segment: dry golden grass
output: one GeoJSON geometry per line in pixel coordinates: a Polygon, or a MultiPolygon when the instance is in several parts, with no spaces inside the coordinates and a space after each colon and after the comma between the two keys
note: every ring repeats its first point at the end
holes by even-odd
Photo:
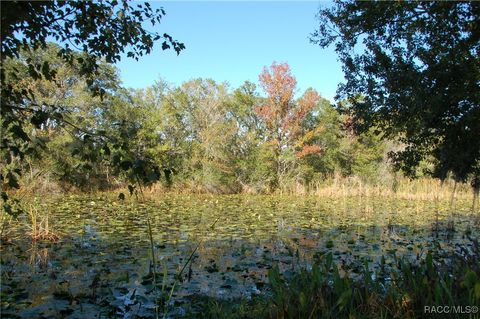
{"type": "Polygon", "coordinates": [[[292,187],[282,189],[278,191],[282,194],[301,195],[313,195],[321,197],[354,197],[358,196],[367,197],[383,197],[410,200],[426,200],[430,201],[439,200],[451,200],[453,195],[455,199],[471,200],[473,196],[472,189],[468,184],[462,183],[457,183],[457,187],[453,181],[447,180],[443,184],[438,180],[429,178],[425,178],[416,180],[401,179],[393,188],[392,185],[375,185],[363,183],[361,180],[353,178],[346,178],[340,179],[338,178],[320,182],[312,183],[308,188],[300,184],[295,185],[292,187]]]}
{"type": "MultiPolygon", "coordinates": [[[[455,186],[454,180],[447,180],[442,183],[440,180],[431,178],[422,178],[415,180],[410,180],[406,178],[399,179],[396,184],[390,183],[369,184],[363,182],[357,178],[337,178],[312,182],[309,186],[297,182],[285,183],[272,194],[285,195],[310,196],[329,197],[337,198],[362,196],[363,197],[384,197],[409,200],[429,200],[427,201],[441,200],[450,201],[452,198],[471,201],[473,197],[472,189],[468,183],[459,183],[455,186]]],[[[160,182],[145,189],[145,193],[151,195],[157,195],[166,193],[185,194],[215,193],[210,192],[206,189],[202,189],[197,186],[188,185],[174,186],[171,188],[164,187],[160,182]]],[[[255,193],[252,188],[244,187],[241,193],[250,194],[255,193]]]]}
{"type": "Polygon", "coordinates": [[[28,212],[31,224],[29,225],[30,231],[26,233],[35,241],[42,240],[46,240],[54,242],[60,240],[60,235],[53,231],[49,223],[49,217],[48,213],[40,217],[37,209],[32,205],[30,205],[28,212]]]}

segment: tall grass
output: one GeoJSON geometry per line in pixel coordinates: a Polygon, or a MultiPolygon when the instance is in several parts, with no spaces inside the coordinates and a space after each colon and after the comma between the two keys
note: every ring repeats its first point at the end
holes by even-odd
{"type": "Polygon", "coordinates": [[[28,214],[30,222],[29,226],[30,230],[27,234],[35,241],[40,240],[57,241],[60,237],[58,233],[53,230],[49,222],[49,215],[47,211],[45,214],[40,214],[38,210],[35,205],[31,204],[28,210],[28,214]]]}
{"type": "MultiPolygon", "coordinates": [[[[278,189],[274,190],[272,194],[303,196],[336,197],[384,197],[411,200],[423,200],[434,201],[436,198],[441,201],[451,201],[454,195],[455,200],[469,200],[478,211],[479,198],[474,198],[472,187],[467,183],[456,183],[451,179],[447,179],[443,183],[438,179],[424,177],[413,180],[388,174],[384,178],[377,177],[375,182],[367,182],[355,176],[348,177],[334,176],[327,178],[318,178],[308,183],[294,179],[283,181],[278,189]]],[[[251,187],[247,185],[233,189],[224,187],[220,185],[203,185],[187,181],[175,181],[171,187],[167,187],[161,182],[146,187],[141,191],[146,195],[158,195],[167,193],[182,194],[207,194],[240,193],[250,194],[255,193],[268,193],[268,187],[251,187]]],[[[18,195],[33,194],[37,195],[45,193],[51,194],[50,187],[30,187],[25,183],[20,191],[11,190],[12,195],[18,195]]],[[[108,190],[105,192],[125,192],[126,185],[117,184],[114,188],[108,190]]],[[[63,193],[82,193],[78,190],[71,188],[67,191],[63,190],[63,193]]],[[[56,194],[60,195],[62,191],[57,189],[56,194]]],[[[51,185],[54,181],[49,181],[46,185],[51,185]]]]}
{"type": "MultiPolygon", "coordinates": [[[[362,181],[359,177],[333,177],[328,179],[316,180],[308,184],[303,183],[299,181],[291,181],[283,183],[273,194],[284,195],[313,196],[339,198],[344,197],[384,197],[409,200],[423,200],[434,201],[436,197],[440,201],[452,201],[453,195],[456,200],[466,200],[471,201],[473,196],[472,187],[467,183],[456,183],[452,180],[448,179],[442,183],[440,180],[426,177],[418,179],[412,180],[405,178],[398,178],[394,180],[389,179],[383,182],[372,183],[362,181]]],[[[154,195],[167,193],[184,194],[207,194],[213,192],[207,187],[203,188],[197,185],[190,187],[192,185],[184,184],[173,185],[171,188],[164,187],[160,182],[146,189],[147,194],[154,195]]],[[[244,193],[251,194],[253,188],[246,187],[238,193],[244,193]]]]}
{"type": "Polygon", "coordinates": [[[285,186],[277,192],[281,194],[298,195],[313,195],[323,197],[353,197],[357,196],[372,197],[386,197],[410,200],[428,200],[433,201],[436,197],[440,200],[452,200],[452,194],[455,194],[455,199],[471,199],[473,195],[470,185],[463,183],[456,183],[452,180],[447,180],[442,183],[439,179],[425,178],[410,180],[402,177],[393,183],[367,183],[358,178],[351,177],[349,178],[335,178],[319,181],[315,181],[306,186],[299,183],[285,186]]]}
{"type": "Polygon", "coordinates": [[[8,214],[4,211],[3,211],[1,212],[0,213],[0,240],[5,241],[11,240],[10,239],[12,230],[12,226],[11,226],[13,219],[13,217],[8,214]]]}

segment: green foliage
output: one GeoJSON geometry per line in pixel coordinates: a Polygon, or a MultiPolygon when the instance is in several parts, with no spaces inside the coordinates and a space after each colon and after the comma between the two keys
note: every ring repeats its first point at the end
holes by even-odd
{"type": "Polygon", "coordinates": [[[326,255],[319,264],[314,264],[311,270],[303,269],[288,280],[283,280],[277,267],[269,271],[269,283],[272,290],[271,306],[275,312],[274,317],[289,318],[305,318],[314,317],[331,318],[339,316],[348,317],[374,318],[378,316],[394,317],[417,316],[424,314],[424,306],[463,306],[479,304],[480,300],[473,287],[480,284],[478,264],[471,258],[465,264],[460,257],[452,267],[448,274],[433,262],[432,254],[428,253],[425,259],[418,266],[397,257],[396,262],[396,270],[386,274],[382,267],[376,273],[371,271],[366,264],[360,279],[351,279],[348,275],[340,276],[338,268],[331,263],[332,255],[326,255]]]}
{"type": "Polygon", "coordinates": [[[375,181],[378,171],[377,166],[383,159],[383,145],[373,134],[365,133],[357,136],[348,132],[344,127],[345,120],[327,100],[319,98],[316,106],[305,112],[295,129],[297,137],[279,151],[278,146],[270,137],[266,121],[258,115],[257,108],[265,100],[257,93],[255,84],[247,82],[232,92],[227,85],[204,79],[191,80],[176,88],[161,80],[147,89],[129,90],[120,87],[117,69],[108,63],[98,62],[96,83],[105,92],[102,98],[90,90],[87,78],[80,74],[81,64],[68,63],[58,56],[59,46],[50,43],[45,50],[21,51],[19,59],[7,59],[4,66],[6,70],[17,69],[22,81],[9,77],[5,80],[21,91],[28,87],[37,105],[42,105],[42,113],[24,113],[25,118],[20,126],[10,124],[11,130],[26,130],[27,142],[11,137],[19,149],[14,155],[11,147],[2,148],[2,153],[6,162],[2,169],[5,184],[11,187],[33,184],[35,179],[52,177],[64,189],[76,188],[85,191],[104,190],[126,185],[136,185],[133,194],[141,187],[152,185],[161,178],[164,187],[188,187],[193,190],[221,193],[247,192],[262,193],[274,191],[279,185],[278,174],[282,175],[281,186],[285,189],[299,183],[305,186],[339,173],[345,176],[356,175],[367,181],[375,181]],[[29,59],[41,64],[47,61],[53,74],[52,80],[31,78],[23,61],[29,59]],[[29,171],[28,177],[19,179],[22,171],[29,171]],[[309,153],[312,144],[319,148],[309,153]]]}
{"type": "Polygon", "coordinates": [[[310,114],[308,114],[304,124],[307,130],[318,129],[318,134],[315,134],[314,138],[318,141],[322,150],[320,156],[310,157],[306,159],[311,166],[315,167],[316,171],[326,176],[334,173],[338,169],[340,145],[341,140],[344,135],[342,128],[342,121],[340,115],[328,101],[324,100],[319,104],[319,108],[310,114]]]}
{"type": "Polygon", "coordinates": [[[274,267],[268,271],[268,283],[271,293],[265,297],[257,297],[247,304],[243,301],[227,302],[203,300],[199,311],[203,318],[319,318],[416,318],[425,316],[425,307],[461,307],[471,309],[480,303],[480,295],[477,290],[480,285],[480,270],[476,257],[464,259],[458,256],[454,263],[448,266],[448,273],[434,262],[433,254],[429,252],[424,260],[417,264],[395,257],[395,265],[390,272],[384,270],[384,266],[373,272],[366,263],[360,277],[353,278],[348,275],[341,275],[338,267],[332,262],[332,253],[324,255],[309,269],[303,268],[288,277],[280,272],[278,267],[274,267]]]}
{"type": "MultiPolygon", "coordinates": [[[[28,3],[30,2],[11,2],[2,4],[2,55],[9,57],[17,56],[20,49],[30,47],[36,49],[45,45],[48,38],[52,37],[59,42],[66,42],[65,49],[61,52],[65,59],[72,59],[70,46],[89,53],[93,56],[106,57],[107,62],[113,63],[119,61],[121,53],[128,49],[127,55],[136,58],[150,52],[153,46],[153,42],[162,39],[162,49],[167,49],[171,46],[179,53],[185,45],[173,40],[170,35],[149,32],[142,26],[142,22],[147,21],[153,25],[159,24],[166,11],[162,9],[153,10],[149,3],[132,5],[127,1],[119,1],[91,2],[67,2],[57,1],[28,3]]],[[[86,71],[92,71],[85,60],[83,66],[86,71]]]]}
{"type": "MultiPolygon", "coordinates": [[[[103,80],[106,63],[100,61],[114,63],[120,60],[120,54],[126,52],[127,56],[137,59],[152,50],[154,41],[162,40],[162,50],[172,48],[178,53],[184,49],[184,45],[176,41],[169,35],[148,31],[143,24],[145,20],[153,25],[158,24],[165,13],[163,9],[153,10],[148,3],[131,5],[128,1],[113,1],[70,2],[60,1],[38,2],[19,2],[13,1],[2,3],[1,42],[1,58],[2,64],[0,68],[2,106],[1,110],[2,146],[2,169],[1,179],[3,187],[17,188],[22,169],[11,163],[24,161],[24,157],[39,151],[38,137],[31,134],[32,130],[50,127],[68,127],[88,133],[91,127],[65,117],[72,106],[76,109],[82,108],[83,102],[73,106],[70,100],[85,102],[81,97],[83,92],[93,98],[97,95],[101,98],[116,88],[103,80]],[[68,90],[76,86],[77,80],[83,83],[82,92],[68,90]],[[62,47],[47,45],[47,40],[54,39],[62,47]]],[[[72,134],[81,140],[84,134],[72,134]]]]}
{"type": "Polygon", "coordinates": [[[353,116],[353,123],[359,131],[366,132],[371,126],[381,130],[387,138],[396,138],[406,146],[392,154],[397,166],[411,176],[415,175],[415,169],[424,159],[433,159],[434,168],[430,173],[443,179],[452,171],[457,180],[465,180],[470,176],[478,180],[478,163],[480,159],[480,99],[478,81],[480,72],[478,34],[479,4],[474,2],[379,2],[374,4],[363,2],[338,0],[333,6],[320,10],[319,16],[321,23],[310,39],[324,48],[333,44],[343,65],[346,82],[338,88],[339,97],[350,101],[344,110],[353,116]]]}
{"type": "Polygon", "coordinates": [[[380,177],[379,170],[384,159],[385,146],[380,137],[374,133],[373,129],[369,131],[358,135],[346,135],[349,137],[343,140],[341,145],[339,154],[341,165],[341,170],[344,176],[348,176],[352,175],[360,177],[363,181],[370,182],[374,182],[380,177]]]}

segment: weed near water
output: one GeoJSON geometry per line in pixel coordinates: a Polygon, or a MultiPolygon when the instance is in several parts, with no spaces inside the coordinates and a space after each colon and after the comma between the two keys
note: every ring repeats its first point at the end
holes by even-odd
{"type": "Polygon", "coordinates": [[[465,254],[453,256],[446,262],[439,262],[435,257],[435,251],[428,252],[425,258],[416,264],[403,258],[394,257],[394,264],[386,265],[382,257],[383,262],[378,269],[372,270],[366,263],[360,276],[341,275],[340,269],[333,261],[332,254],[328,253],[315,262],[311,268],[304,267],[292,274],[281,273],[278,267],[273,267],[268,274],[268,291],[265,295],[248,300],[224,301],[202,298],[194,300],[191,316],[205,318],[421,318],[426,316],[426,310],[437,306],[461,309],[473,318],[478,318],[478,307],[480,303],[480,253],[478,241],[473,241],[473,250],[465,254]]]}
{"type": "Polygon", "coordinates": [[[49,222],[49,217],[48,212],[45,214],[39,214],[38,209],[34,205],[30,205],[28,212],[28,214],[30,221],[30,227],[29,225],[30,230],[27,234],[35,241],[39,240],[43,240],[52,241],[52,242],[56,241],[61,237],[57,233],[53,231],[51,226],[49,222]]]}
{"type": "Polygon", "coordinates": [[[55,317],[154,318],[158,312],[158,317],[253,318],[312,317],[408,317],[422,317],[421,308],[429,290],[434,298],[440,288],[442,302],[448,301],[450,291],[454,301],[461,304],[468,294],[477,298],[478,264],[478,231],[467,203],[459,200],[454,215],[440,201],[438,229],[431,231],[438,207],[431,202],[388,201],[384,199],[354,198],[346,200],[319,200],[313,197],[307,198],[260,196],[170,196],[153,201],[119,200],[115,197],[64,197],[50,203],[43,201],[37,205],[38,221],[47,212],[56,232],[64,235],[55,243],[43,240],[33,241],[26,234],[32,221],[25,214],[12,223],[9,240],[1,245],[2,275],[2,317],[55,317]],[[427,277],[427,253],[431,253],[432,267],[439,275],[427,277]],[[455,229],[446,229],[450,217],[455,221],[455,229]],[[220,217],[219,221],[212,232],[212,222],[220,217]],[[312,276],[317,273],[321,280],[316,283],[312,276]],[[332,256],[331,266],[327,269],[328,257],[332,256]],[[153,277],[153,262],[155,267],[156,286],[153,277]],[[406,276],[408,268],[415,275],[406,276]]]}

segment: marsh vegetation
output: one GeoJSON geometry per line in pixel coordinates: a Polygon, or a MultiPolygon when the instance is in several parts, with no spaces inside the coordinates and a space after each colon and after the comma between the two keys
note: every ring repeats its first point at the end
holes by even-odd
{"type": "Polygon", "coordinates": [[[17,219],[7,219],[9,233],[2,238],[2,317],[52,317],[81,318],[98,316],[131,318],[154,317],[156,313],[170,317],[203,315],[214,317],[224,314],[252,317],[284,317],[332,316],[336,313],[391,317],[422,314],[424,304],[456,304],[473,305],[478,303],[479,232],[468,200],[458,200],[453,215],[448,209],[448,200],[440,201],[437,206],[429,201],[417,201],[371,197],[319,197],[220,195],[172,195],[150,198],[138,203],[134,198],[119,200],[113,195],[99,194],[94,196],[74,195],[45,199],[31,198],[39,216],[49,216],[50,236],[40,236],[30,231],[34,220],[27,216],[17,219]],[[449,222],[453,222],[456,227],[448,229],[449,222]],[[439,210],[438,224],[434,224],[439,210]]]}
{"type": "Polygon", "coordinates": [[[273,62],[257,72],[258,80],[234,86],[211,79],[195,78],[174,85],[163,78],[144,88],[124,88],[116,64],[122,58],[138,59],[152,51],[156,42],[180,55],[187,47],[170,35],[157,30],[166,11],[157,4],[115,1],[1,1],[1,193],[2,203],[0,239],[1,285],[1,318],[419,318],[427,316],[426,307],[461,307],[470,318],[477,318],[480,301],[480,197],[479,4],[474,2],[378,2],[336,1],[318,10],[319,26],[310,36],[310,41],[324,48],[332,45],[343,67],[345,83],[339,85],[334,104],[312,88],[299,89],[294,72],[287,62],[273,62]]]}

